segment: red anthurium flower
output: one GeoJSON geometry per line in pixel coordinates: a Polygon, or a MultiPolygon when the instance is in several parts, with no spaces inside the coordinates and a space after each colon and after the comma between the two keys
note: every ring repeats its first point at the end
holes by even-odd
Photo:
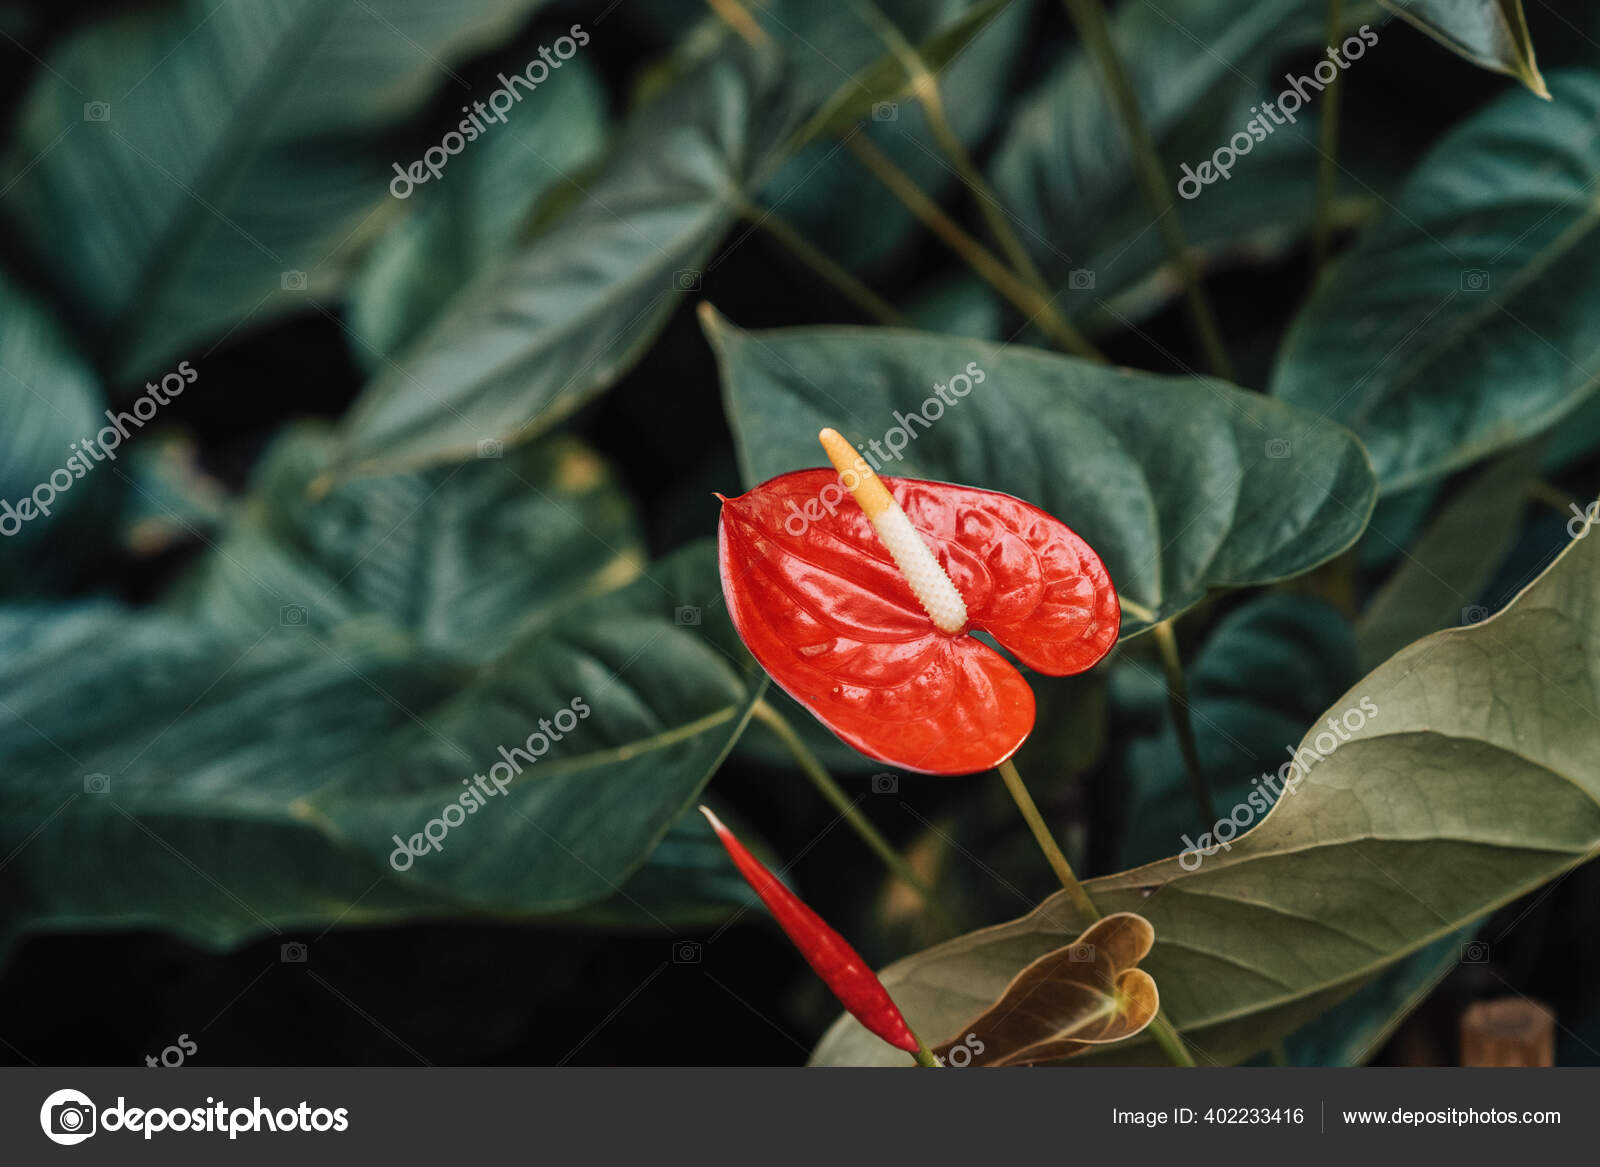
{"type": "Polygon", "coordinates": [[[1016,667],[970,632],[985,631],[1029,668],[1051,675],[1077,674],[1097,663],[1115,643],[1120,623],[1119,599],[1101,560],[1082,539],[1052,515],[1011,496],[970,487],[909,479],[879,478],[836,431],[820,435],[836,470],[814,469],[784,474],[724,503],[719,530],[719,569],[730,614],[743,642],[778,684],[848,744],[874,758],[907,770],[947,774],[973,773],[1009,759],[1030,733],[1036,716],[1033,693],[1016,667]]]}

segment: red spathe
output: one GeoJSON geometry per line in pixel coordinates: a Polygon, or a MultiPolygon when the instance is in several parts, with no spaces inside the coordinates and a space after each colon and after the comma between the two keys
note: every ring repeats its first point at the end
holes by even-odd
{"type": "MultiPolygon", "coordinates": [[[[781,475],[724,504],[719,529],[719,561],[724,594],[736,628],[747,647],[778,684],[853,748],[892,766],[926,773],[963,774],[991,768],[1010,757],[1028,736],[1036,719],[1033,692],[1010,661],[966,632],[950,635],[935,627],[859,507],[842,489],[834,470],[821,468],[781,475]]],[[[1121,618],[1116,592],[1098,555],[1066,525],[1040,509],[1008,495],[959,485],[885,477],[883,481],[947,572],[967,604],[970,630],[984,630],[1029,668],[1054,676],[1092,668],[1115,644],[1121,618]]]]}

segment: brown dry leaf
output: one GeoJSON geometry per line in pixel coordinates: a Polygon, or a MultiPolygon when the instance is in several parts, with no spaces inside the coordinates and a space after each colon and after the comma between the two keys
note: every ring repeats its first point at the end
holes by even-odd
{"type": "Polygon", "coordinates": [[[1151,950],[1155,930],[1143,917],[1126,912],[1113,914],[1092,925],[1074,943],[1047,953],[1030,964],[1012,980],[995,1004],[960,1029],[956,1036],[933,1049],[946,1065],[1006,1066],[1034,1064],[1073,1056],[1095,1045],[1118,1041],[1141,1032],[1158,1013],[1159,999],[1154,979],[1135,966],[1151,950]]]}

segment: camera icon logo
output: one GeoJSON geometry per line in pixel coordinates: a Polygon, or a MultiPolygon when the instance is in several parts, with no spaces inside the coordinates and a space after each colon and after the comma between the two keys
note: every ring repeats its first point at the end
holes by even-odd
{"type": "Polygon", "coordinates": [[[681,269],[673,273],[673,287],[679,291],[697,291],[701,289],[702,283],[702,276],[700,271],[696,269],[681,269]]]}
{"type": "Polygon", "coordinates": [[[673,963],[682,964],[697,964],[701,962],[702,954],[702,945],[695,941],[677,941],[673,943],[672,954],[673,963]]]}
{"type": "Polygon", "coordinates": [[[1290,458],[1292,451],[1292,445],[1288,439],[1274,438],[1265,442],[1264,450],[1267,458],[1275,460],[1280,460],[1290,458]]]}
{"type": "Polygon", "coordinates": [[[306,944],[302,942],[289,942],[281,945],[280,950],[280,962],[285,963],[307,963],[308,949],[306,944]]]}
{"type": "Polygon", "coordinates": [[[61,1089],[50,1094],[41,1106],[40,1121],[42,1130],[51,1141],[61,1145],[75,1145],[94,1135],[97,1128],[97,1110],[94,1103],[83,1093],[70,1089],[61,1089]]]}
{"type": "Polygon", "coordinates": [[[1490,613],[1488,609],[1481,605],[1472,605],[1461,609],[1461,618],[1462,624],[1467,625],[1481,623],[1489,617],[1490,613]]]}
{"type": "Polygon", "coordinates": [[[497,438],[486,438],[478,440],[477,447],[477,456],[481,459],[498,459],[502,457],[504,448],[502,440],[497,438]]]}
{"type": "Polygon", "coordinates": [[[304,271],[294,270],[288,270],[281,273],[281,290],[293,292],[305,291],[307,287],[307,276],[304,271]]]}
{"type": "Polygon", "coordinates": [[[1460,285],[1462,292],[1484,292],[1490,290],[1491,284],[1491,277],[1488,271],[1481,269],[1467,269],[1462,272],[1460,285]]]}
{"type": "Polygon", "coordinates": [[[675,609],[675,623],[680,626],[699,626],[701,622],[701,608],[693,606],[680,606],[675,609]]]}
{"type": "Polygon", "coordinates": [[[103,773],[93,773],[84,776],[83,783],[83,790],[85,794],[108,794],[110,787],[110,779],[108,775],[103,773]]]}
{"type": "Polygon", "coordinates": [[[83,109],[83,121],[88,122],[108,122],[111,118],[111,104],[103,101],[92,101],[84,104],[83,109]]]}
{"type": "Polygon", "coordinates": [[[1096,958],[1096,947],[1092,944],[1081,943],[1071,945],[1068,950],[1068,960],[1073,963],[1093,963],[1096,958]]]}
{"type": "Polygon", "coordinates": [[[1068,282],[1069,289],[1075,291],[1094,290],[1096,286],[1096,272],[1089,269],[1075,269],[1069,273],[1068,282]]]}
{"type": "Polygon", "coordinates": [[[302,605],[285,605],[280,610],[280,622],[282,626],[301,627],[308,625],[308,609],[302,605]]]}
{"type": "Polygon", "coordinates": [[[1473,941],[1463,945],[1461,952],[1461,964],[1488,964],[1490,960],[1490,947],[1488,943],[1483,941],[1473,941]]]}
{"type": "Polygon", "coordinates": [[[899,106],[896,102],[881,101],[873,103],[871,111],[871,119],[876,122],[893,122],[899,120],[899,106]]]}
{"type": "Polygon", "coordinates": [[[870,788],[873,794],[896,794],[898,790],[898,776],[890,772],[881,772],[872,776],[870,788]]]}

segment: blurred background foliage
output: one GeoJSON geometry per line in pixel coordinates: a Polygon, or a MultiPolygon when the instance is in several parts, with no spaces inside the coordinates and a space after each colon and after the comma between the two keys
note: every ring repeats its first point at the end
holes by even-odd
{"type": "MultiPolygon", "coordinates": [[[[769,43],[752,49],[697,0],[194,3],[142,0],[64,5],[0,2],[0,498],[20,500],[104,420],[186,359],[199,379],[41,518],[0,546],[0,1058],[17,1064],[136,1063],[188,1032],[205,1064],[800,1063],[835,1012],[686,808],[705,794],[876,964],[943,938],[748,714],[764,687],[724,620],[709,548],[717,503],[808,432],[767,432],[802,415],[772,369],[759,387],[731,383],[693,310],[707,300],[738,330],[879,323],[784,241],[798,235],[922,330],[1045,347],[1051,339],[954,256],[840,142],[860,133],[975,236],[985,225],[878,27],[856,5],[787,0],[754,6],[769,43]],[[453,796],[453,785],[578,694],[597,707],[584,732],[462,842],[395,874],[386,848],[453,796]],[[592,39],[529,98],[402,201],[388,185],[485,94],[578,22],[592,39]]],[[[1344,442],[1320,417],[1350,424],[1375,460],[1315,485],[1350,512],[1268,547],[1241,525],[1236,573],[1197,576],[1177,603],[1201,761],[1219,805],[1230,804],[1362,674],[1420,635],[1500,609],[1566,541],[1567,503],[1594,497],[1600,450],[1591,191],[1599,173],[1600,17],[1578,0],[1533,0],[1526,13],[1554,104],[1465,61],[1376,3],[1345,5],[1382,38],[1345,80],[1334,216],[1342,262],[1308,302],[1319,108],[1180,211],[1252,411],[1303,405],[1304,445],[1344,442]],[[1369,378],[1354,370],[1416,327],[1424,292],[1480,266],[1518,286],[1505,318],[1482,320],[1470,295],[1446,299],[1423,356],[1369,378]]],[[[950,129],[993,185],[1063,314],[1117,363],[1167,375],[1205,366],[1115,120],[1061,6],[1041,0],[904,0],[879,7],[938,72],[950,129]]],[[[1465,1002],[1513,987],[1557,1008],[1563,1062],[1600,1062],[1592,868],[1411,955],[1285,1045],[1298,1063],[1454,1061],[1453,1024],[1465,1002]],[[1488,963],[1459,960],[1474,935],[1488,943],[1488,963]]],[[[1036,680],[1042,716],[1018,762],[1085,876],[1171,855],[1197,821],[1153,643],[1143,637],[1086,678],[1036,680]]],[[[1324,7],[1309,0],[1125,0],[1112,8],[1135,88],[1170,171],[1206,156],[1321,51],[1324,7]]],[[[777,692],[765,694],[970,926],[1019,916],[1053,888],[998,782],[899,777],[890,785],[777,692]]],[[[987,465],[928,442],[918,473],[987,465]]],[[[829,359],[844,399],[869,358],[848,349],[829,359]]],[[[1117,393],[1089,378],[1084,417],[1111,412],[1117,393]]],[[[874,351],[871,360],[905,375],[912,357],[874,351]]]]}

